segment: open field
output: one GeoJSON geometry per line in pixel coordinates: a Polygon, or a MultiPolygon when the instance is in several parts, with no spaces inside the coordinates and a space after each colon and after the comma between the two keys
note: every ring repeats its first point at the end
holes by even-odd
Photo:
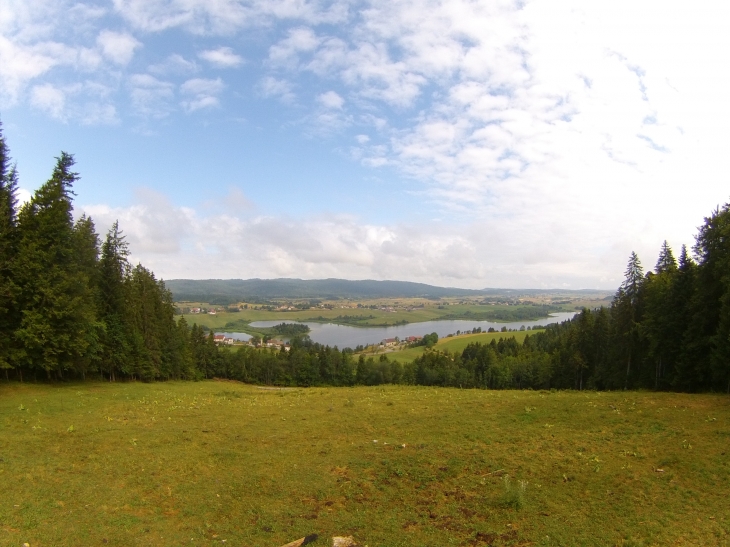
{"type": "Polygon", "coordinates": [[[208,381],[196,383],[36,385],[0,384],[0,545],[62,546],[205,545],[277,546],[314,532],[324,537],[312,545],[327,545],[326,536],[352,534],[365,546],[512,545],[730,545],[730,397],[660,393],[490,391],[400,387],[267,390],[231,382],[208,381]]]}
{"type": "MultiPolygon", "coordinates": [[[[387,326],[405,323],[413,323],[444,319],[500,320],[484,315],[503,314],[528,313],[529,317],[514,318],[508,319],[516,321],[542,318],[547,316],[541,307],[524,304],[515,305],[497,304],[480,304],[477,299],[443,299],[436,301],[417,298],[402,299],[389,299],[324,302],[333,308],[313,308],[302,310],[275,310],[261,309],[260,305],[248,304],[249,307],[238,312],[218,311],[216,315],[200,314],[185,314],[186,319],[190,325],[195,323],[214,329],[223,329],[227,323],[238,321],[250,322],[267,320],[282,321],[311,321],[328,322],[366,327],[371,326],[387,326]],[[368,307],[377,305],[378,309],[368,307]]],[[[535,302],[541,305],[551,305],[550,311],[574,311],[583,307],[591,308],[606,304],[604,300],[592,299],[575,299],[559,304],[552,304],[548,302],[535,302]]],[[[209,308],[209,303],[177,303],[178,308],[204,307],[209,308]]]]}
{"type": "MultiPolygon", "coordinates": [[[[461,352],[471,343],[477,343],[488,344],[493,340],[499,341],[499,339],[514,337],[518,342],[522,343],[527,335],[541,331],[534,331],[498,332],[490,333],[466,334],[450,337],[441,338],[432,349],[440,351],[457,352],[461,352]]],[[[417,357],[423,354],[426,349],[424,346],[420,346],[387,353],[389,359],[405,363],[412,361],[417,357]]]]}

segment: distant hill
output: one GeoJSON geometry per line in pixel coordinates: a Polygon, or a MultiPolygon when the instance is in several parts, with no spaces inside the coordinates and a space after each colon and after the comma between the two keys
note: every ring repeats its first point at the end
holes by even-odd
{"type": "Polygon", "coordinates": [[[225,280],[215,279],[201,280],[175,279],[165,281],[166,286],[172,293],[175,301],[208,302],[214,304],[227,304],[242,301],[252,302],[286,298],[291,299],[398,298],[420,297],[434,299],[446,297],[473,296],[496,296],[515,297],[550,293],[555,294],[570,294],[574,296],[579,292],[609,294],[604,291],[590,291],[491,289],[476,290],[433,286],[428,284],[400,281],[355,280],[333,279],[307,280],[286,278],[278,279],[233,279],[225,280]]]}

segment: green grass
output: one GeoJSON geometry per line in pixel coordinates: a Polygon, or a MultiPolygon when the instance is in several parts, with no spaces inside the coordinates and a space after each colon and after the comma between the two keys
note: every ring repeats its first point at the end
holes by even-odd
{"type": "MultiPolygon", "coordinates": [[[[468,344],[478,342],[483,344],[487,344],[494,340],[498,340],[502,338],[509,338],[514,336],[518,342],[522,343],[527,335],[531,334],[539,331],[518,331],[516,332],[503,332],[472,334],[468,334],[443,338],[439,340],[433,349],[441,351],[456,352],[460,352],[464,350],[468,344]]],[[[387,354],[389,359],[401,362],[409,362],[413,360],[424,353],[426,347],[420,346],[392,352],[387,354]]]]}
{"type": "Polygon", "coordinates": [[[321,534],[314,546],[326,546],[331,535],[350,535],[369,546],[520,545],[730,545],[730,397],[719,395],[629,393],[489,391],[401,387],[264,390],[231,382],[210,381],[197,383],[38,385],[0,384],[0,545],[63,546],[94,545],[122,546],[213,545],[277,546],[311,533],[321,534]]]}

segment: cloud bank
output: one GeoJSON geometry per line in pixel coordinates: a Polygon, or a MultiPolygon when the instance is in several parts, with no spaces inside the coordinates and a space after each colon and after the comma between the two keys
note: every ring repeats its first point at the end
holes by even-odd
{"type": "Polygon", "coordinates": [[[380,169],[399,175],[414,202],[439,211],[437,221],[378,222],[361,216],[307,211],[294,218],[269,214],[208,213],[201,207],[176,207],[167,197],[141,192],[134,206],[88,205],[83,207],[103,224],[118,216],[140,258],[165,277],[363,277],[410,279],[467,286],[525,286],[616,287],[629,251],[636,249],[650,267],[663,238],[675,246],[689,242],[703,216],[728,197],[727,186],[730,109],[726,100],[730,71],[725,58],[730,38],[724,27],[730,7],[718,2],[674,3],[616,1],[599,5],[575,0],[474,2],[463,0],[334,1],[180,0],[118,0],[98,6],[37,0],[32,7],[15,0],[0,8],[0,98],[6,108],[25,104],[62,123],[125,125],[127,117],[153,125],[174,116],[248,116],[234,109],[237,97],[246,96],[288,118],[289,129],[309,139],[338,139],[338,150],[377,175],[380,169]],[[194,37],[205,44],[193,51],[154,54],[152,42],[162,36],[194,37]],[[242,38],[256,35],[255,47],[244,48],[242,38]],[[76,32],[60,32],[71,22],[76,32]]]}

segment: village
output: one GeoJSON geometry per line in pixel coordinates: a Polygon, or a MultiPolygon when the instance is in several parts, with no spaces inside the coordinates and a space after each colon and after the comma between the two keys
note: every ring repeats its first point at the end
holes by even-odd
{"type": "MultiPolygon", "coordinates": [[[[213,334],[214,344],[221,346],[247,346],[251,347],[278,350],[290,351],[291,347],[290,342],[276,339],[261,338],[256,336],[251,337],[248,341],[238,340],[225,334],[213,334]]],[[[397,337],[384,339],[378,344],[374,344],[366,347],[374,351],[393,351],[399,348],[417,345],[423,340],[423,336],[410,336],[402,340],[397,337]]]]}

